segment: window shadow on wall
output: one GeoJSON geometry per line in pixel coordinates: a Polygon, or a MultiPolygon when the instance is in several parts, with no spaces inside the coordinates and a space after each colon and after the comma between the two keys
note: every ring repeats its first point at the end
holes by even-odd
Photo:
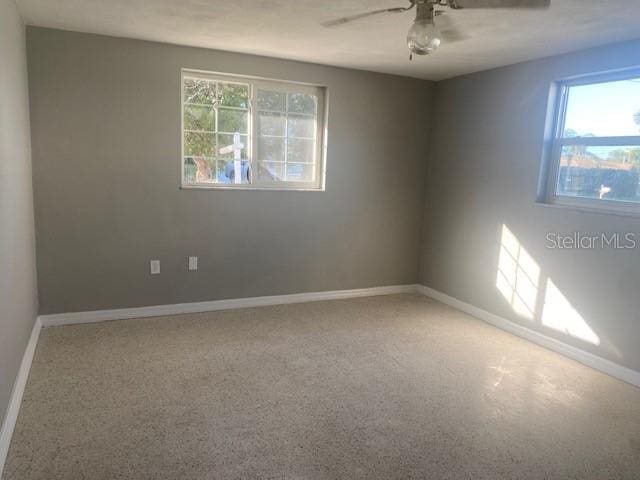
{"type": "Polygon", "coordinates": [[[590,344],[600,346],[601,340],[580,313],[550,277],[545,275],[536,259],[532,257],[509,227],[503,224],[501,230],[500,244],[496,280],[496,287],[516,315],[534,324],[539,324],[544,327],[590,344]]]}

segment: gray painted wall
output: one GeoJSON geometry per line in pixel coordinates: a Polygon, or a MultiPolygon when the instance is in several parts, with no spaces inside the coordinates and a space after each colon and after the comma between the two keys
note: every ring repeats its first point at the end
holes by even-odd
{"type": "Polygon", "coordinates": [[[0,0],[0,92],[0,320],[0,420],[4,417],[14,382],[37,315],[37,306],[33,206],[26,59],[24,26],[12,1],[0,0]]]}
{"type": "Polygon", "coordinates": [[[29,27],[28,40],[40,306],[43,314],[243,297],[412,283],[417,282],[421,222],[432,84],[418,80],[240,54],[29,27]],[[329,86],[328,172],[325,192],[204,191],[179,189],[180,125],[179,87],[181,67],[293,80],[329,86]],[[162,275],[149,276],[149,259],[161,259],[162,275]],[[187,272],[187,256],[199,255],[199,272],[187,272]]]}
{"type": "Polygon", "coordinates": [[[640,295],[640,251],[601,250],[597,251],[551,250],[546,248],[546,232],[571,233],[575,231],[597,234],[601,232],[640,232],[640,219],[602,214],[585,213],[570,209],[535,204],[539,169],[541,163],[547,101],[551,81],[573,75],[602,71],[640,64],[640,42],[633,42],[496,69],[437,83],[433,113],[421,265],[421,282],[426,285],[538,331],[636,370],[640,370],[640,295]],[[535,319],[529,321],[517,315],[496,288],[496,280],[501,227],[505,223],[541,268],[535,319]],[[542,325],[541,314],[546,282],[549,277],[600,340],[598,346],[542,325]]]}

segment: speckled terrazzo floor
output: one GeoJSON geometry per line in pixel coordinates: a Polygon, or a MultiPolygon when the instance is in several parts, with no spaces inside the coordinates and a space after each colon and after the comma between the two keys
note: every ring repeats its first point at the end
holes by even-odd
{"type": "Polygon", "coordinates": [[[640,390],[480,322],[439,303],[417,295],[389,296],[52,328],[42,332],[4,474],[4,480],[105,479],[426,479],[640,479],[640,390]]]}

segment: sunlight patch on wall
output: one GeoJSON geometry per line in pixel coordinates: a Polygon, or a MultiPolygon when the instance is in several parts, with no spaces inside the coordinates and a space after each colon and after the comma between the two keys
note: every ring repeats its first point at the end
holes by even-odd
{"type": "Polygon", "coordinates": [[[542,315],[542,324],[548,327],[589,343],[596,345],[600,345],[600,339],[551,280],[549,279],[547,284],[542,315]]]}
{"type": "Polygon", "coordinates": [[[540,268],[533,258],[522,246],[515,236],[506,225],[503,225],[501,239],[496,286],[503,296],[510,304],[515,313],[530,320],[534,320],[540,273],[540,268]]]}

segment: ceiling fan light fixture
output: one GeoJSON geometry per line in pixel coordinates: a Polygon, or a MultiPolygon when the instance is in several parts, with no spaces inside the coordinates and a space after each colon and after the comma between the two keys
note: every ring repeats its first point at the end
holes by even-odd
{"type": "Polygon", "coordinates": [[[426,55],[432,53],[440,46],[441,40],[441,34],[437,28],[434,21],[435,14],[433,4],[424,0],[416,2],[417,10],[415,20],[408,33],[407,38],[407,44],[410,51],[418,55],[426,55]]]}
{"type": "Polygon", "coordinates": [[[425,19],[419,20],[417,19],[410,28],[407,38],[407,44],[410,51],[418,55],[426,55],[432,53],[440,46],[441,40],[441,35],[434,23],[432,19],[425,19]]]}

